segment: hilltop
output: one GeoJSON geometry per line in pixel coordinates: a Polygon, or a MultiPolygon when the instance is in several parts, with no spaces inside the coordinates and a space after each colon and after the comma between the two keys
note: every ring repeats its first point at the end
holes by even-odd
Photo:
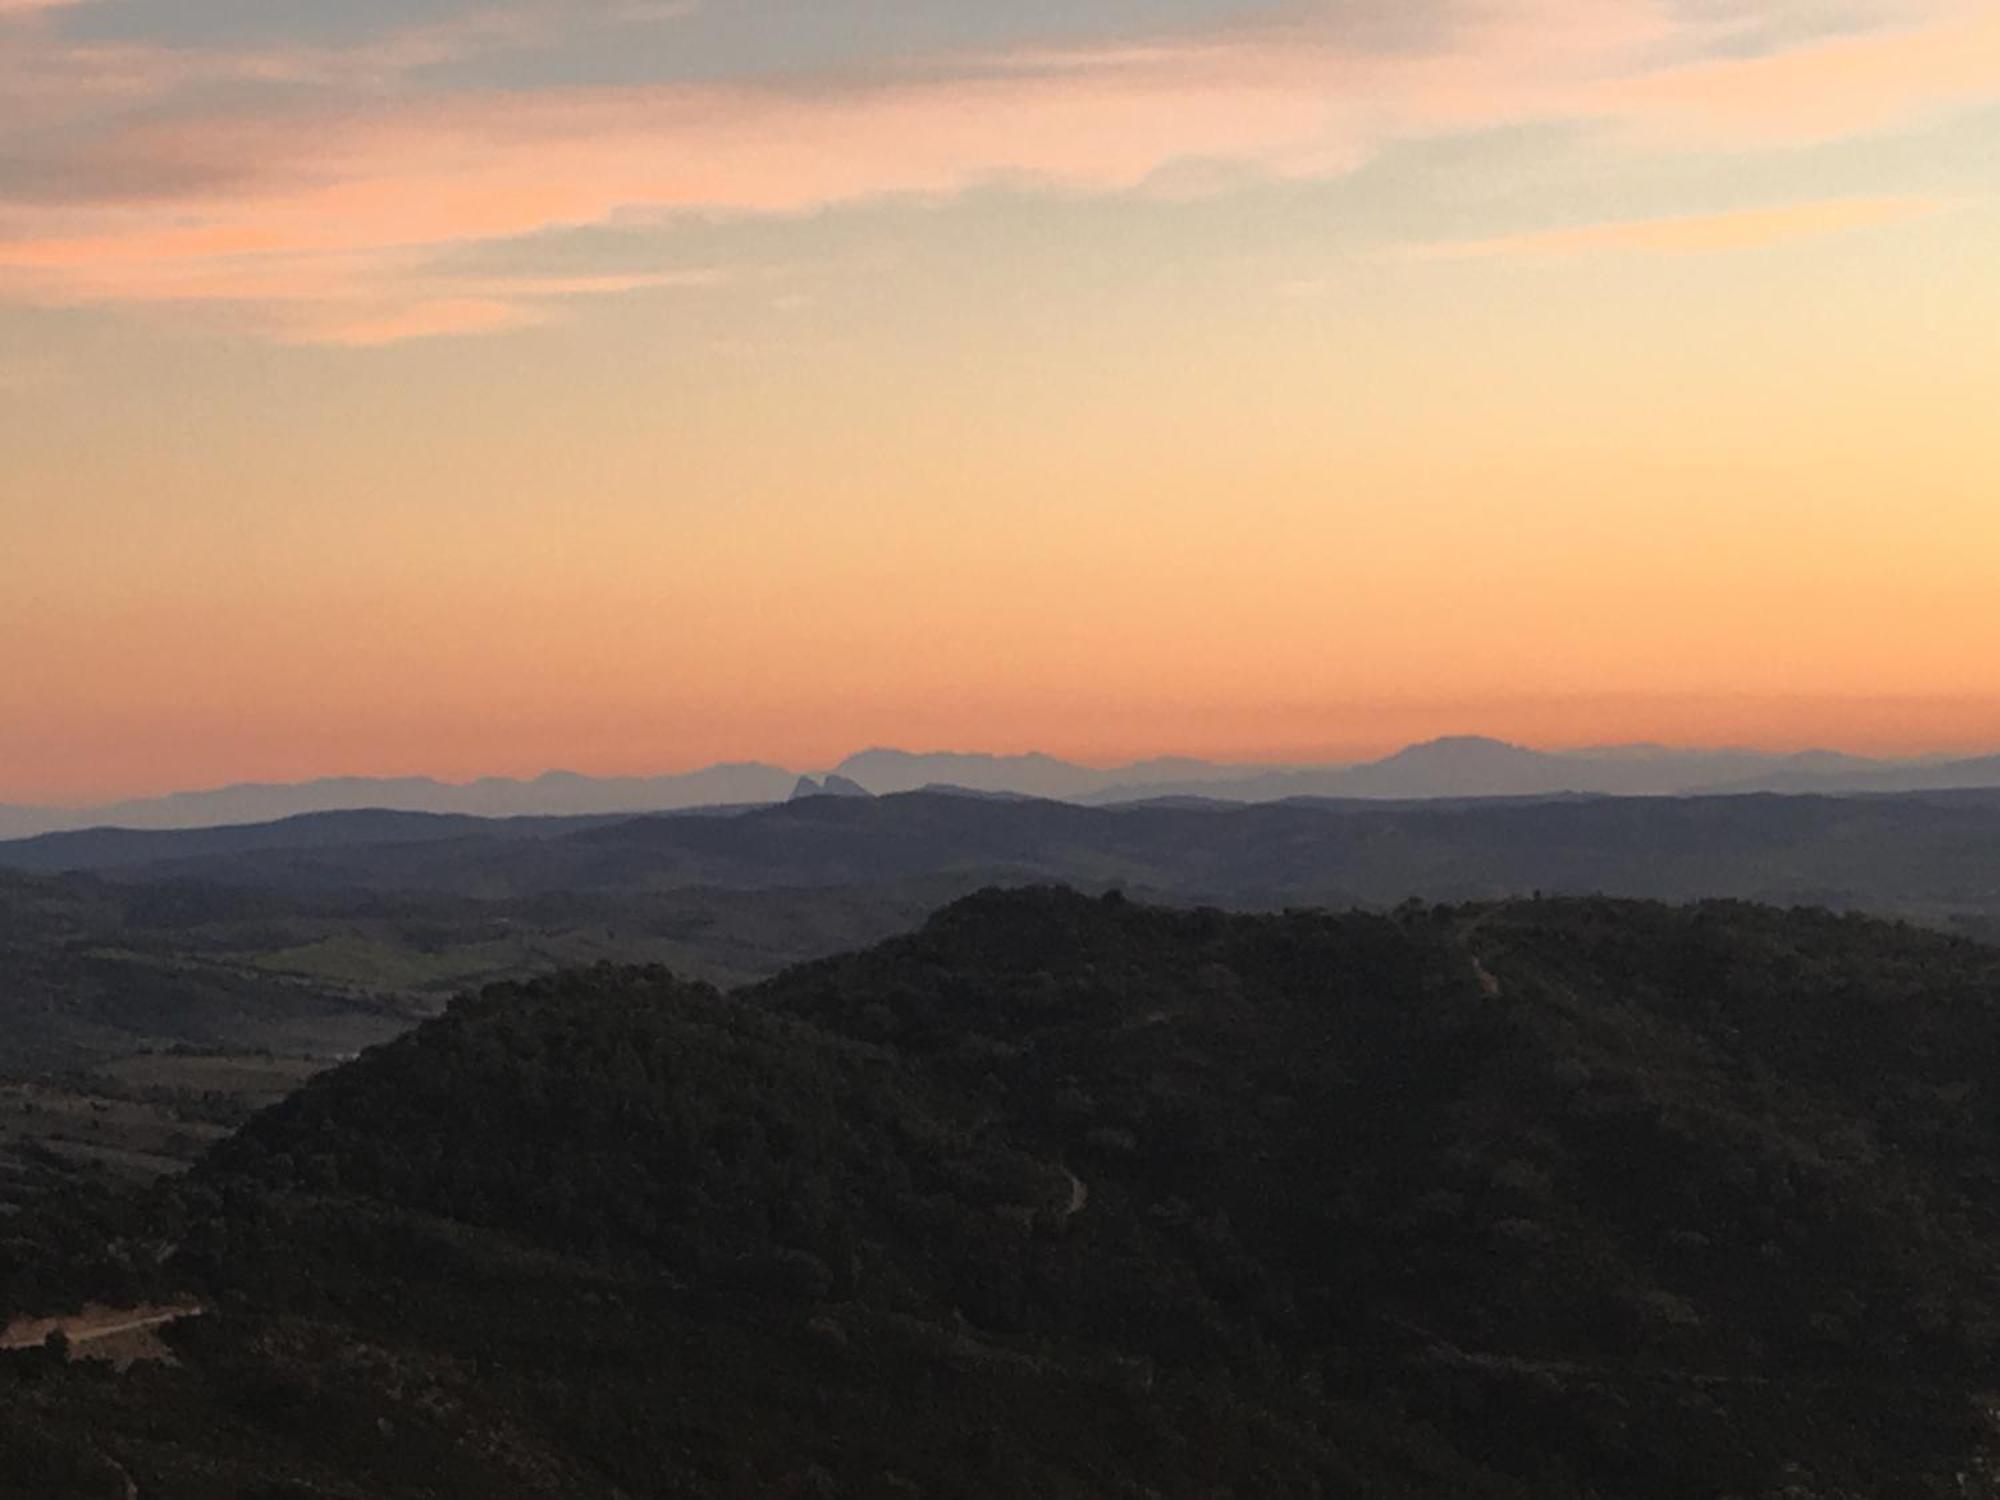
{"type": "MultiPolygon", "coordinates": [[[[196,1293],[213,1312],[169,1334],[184,1364],[127,1381],[12,1367],[6,1457],[46,1475],[122,1471],[150,1495],[871,1495],[1588,1497],[1991,1496],[1992,1430],[1978,1403],[1999,1374],[2000,1138],[1987,1083],[2000,1065],[2000,952],[1879,921],[1742,906],[1547,900],[1363,914],[1232,915],[1029,889],[955,903],[912,935],[727,994],[650,969],[599,968],[485,991],[262,1114],[145,1214],[175,1252],[163,1269],[128,1260],[133,1291],[196,1293]]],[[[16,1299],[39,1242],[31,1221],[10,1241],[16,1299]]]]}

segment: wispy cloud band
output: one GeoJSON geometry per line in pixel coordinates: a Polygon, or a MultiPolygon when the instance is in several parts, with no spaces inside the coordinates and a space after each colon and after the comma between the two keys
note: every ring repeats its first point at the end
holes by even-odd
{"type": "MultiPolygon", "coordinates": [[[[1496,0],[1439,7],[1420,41],[1381,47],[1314,11],[1144,43],[950,58],[850,75],[644,86],[429,90],[395,82],[515,23],[499,13],[382,42],[334,67],[322,54],[210,57],[72,48],[32,20],[33,42],[0,40],[0,85],[39,55],[75,72],[89,88],[25,113],[10,172],[0,169],[0,296],[52,304],[228,303],[280,337],[362,342],[519,326],[562,299],[657,284],[643,275],[616,283],[546,281],[539,290],[452,282],[437,267],[458,248],[639,216],[796,213],[893,195],[945,195],[996,182],[1067,192],[1132,192],[1199,162],[1286,178],[1346,172],[1392,141],[1540,121],[1575,121],[1643,148],[1760,149],[1883,129],[2000,94],[2000,15],[1952,0],[1895,6],[1867,28],[1715,57],[1741,16],[1650,0],[1496,0]]],[[[1841,204],[1513,237],[1433,250],[1433,255],[1566,254],[1604,248],[1728,248],[1894,216],[1882,205],[1841,204]]]]}
{"type": "Polygon", "coordinates": [[[1716,213],[1571,225],[1523,234],[1424,245],[1412,252],[1415,258],[1436,261],[1503,259],[1562,260],[1604,254],[1694,255],[1759,249],[1856,230],[1890,225],[1937,211],[1943,205],[1936,199],[1917,197],[1820,200],[1716,213]]]}

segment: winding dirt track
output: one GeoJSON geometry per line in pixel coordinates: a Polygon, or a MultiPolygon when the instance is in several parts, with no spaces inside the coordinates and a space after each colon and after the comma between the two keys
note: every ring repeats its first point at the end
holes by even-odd
{"type": "Polygon", "coordinates": [[[1456,941],[1467,957],[1481,992],[1487,999],[1498,999],[1504,995],[1504,985],[1472,945],[1472,938],[1486,925],[1516,903],[1512,901],[1502,901],[1488,907],[1470,920],[1459,926],[1454,935],[1456,941]]]}
{"type": "Polygon", "coordinates": [[[1089,1189],[1088,1184],[1064,1167],[1064,1172],[1071,1185],[1071,1193],[1067,1207],[1062,1216],[1065,1223],[1086,1207],[1089,1201],[1089,1189]]]}
{"type": "Polygon", "coordinates": [[[196,1304],[119,1309],[87,1308],[83,1313],[68,1317],[17,1320],[0,1333],[0,1350],[17,1350],[39,1347],[55,1332],[61,1331],[74,1349],[134,1334],[144,1334],[188,1318],[201,1316],[205,1310],[196,1304]]]}

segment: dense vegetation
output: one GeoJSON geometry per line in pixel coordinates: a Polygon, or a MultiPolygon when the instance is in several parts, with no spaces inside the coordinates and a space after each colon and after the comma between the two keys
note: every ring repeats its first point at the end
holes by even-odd
{"type": "Polygon", "coordinates": [[[0,1474],[34,1475],[26,1494],[185,1496],[847,1495],[1753,1497],[1990,1495],[2000,1259],[2000,953],[1958,939],[1856,918],[1719,903],[1684,908],[1590,900],[1249,917],[1030,889],[961,901],[912,935],[727,995],[654,969],[598,968],[489,989],[275,1106],[154,1197],[23,1216],[0,1236],[0,1299],[22,1304],[87,1212],[99,1262],[132,1298],[191,1288],[214,1310],[173,1332],[183,1365],[110,1374],[23,1353],[0,1367],[0,1474]]]}

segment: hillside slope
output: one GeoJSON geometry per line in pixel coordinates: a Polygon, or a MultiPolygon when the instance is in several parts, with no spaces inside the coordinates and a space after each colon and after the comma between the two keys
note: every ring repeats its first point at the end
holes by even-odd
{"type": "Polygon", "coordinates": [[[126,1383],[13,1362],[11,1455],[45,1475],[124,1472],[150,1495],[824,1495],[1737,1497],[1990,1495],[2000,1247],[2000,952],[1866,920],[1738,906],[1561,901],[1350,915],[1234,916],[1032,890],[981,895],[943,910],[918,933],[727,996],[653,970],[599,969],[487,991],[268,1111],[144,1213],[179,1249],[163,1274],[215,1308],[173,1334],[184,1364],[126,1383]]]}

